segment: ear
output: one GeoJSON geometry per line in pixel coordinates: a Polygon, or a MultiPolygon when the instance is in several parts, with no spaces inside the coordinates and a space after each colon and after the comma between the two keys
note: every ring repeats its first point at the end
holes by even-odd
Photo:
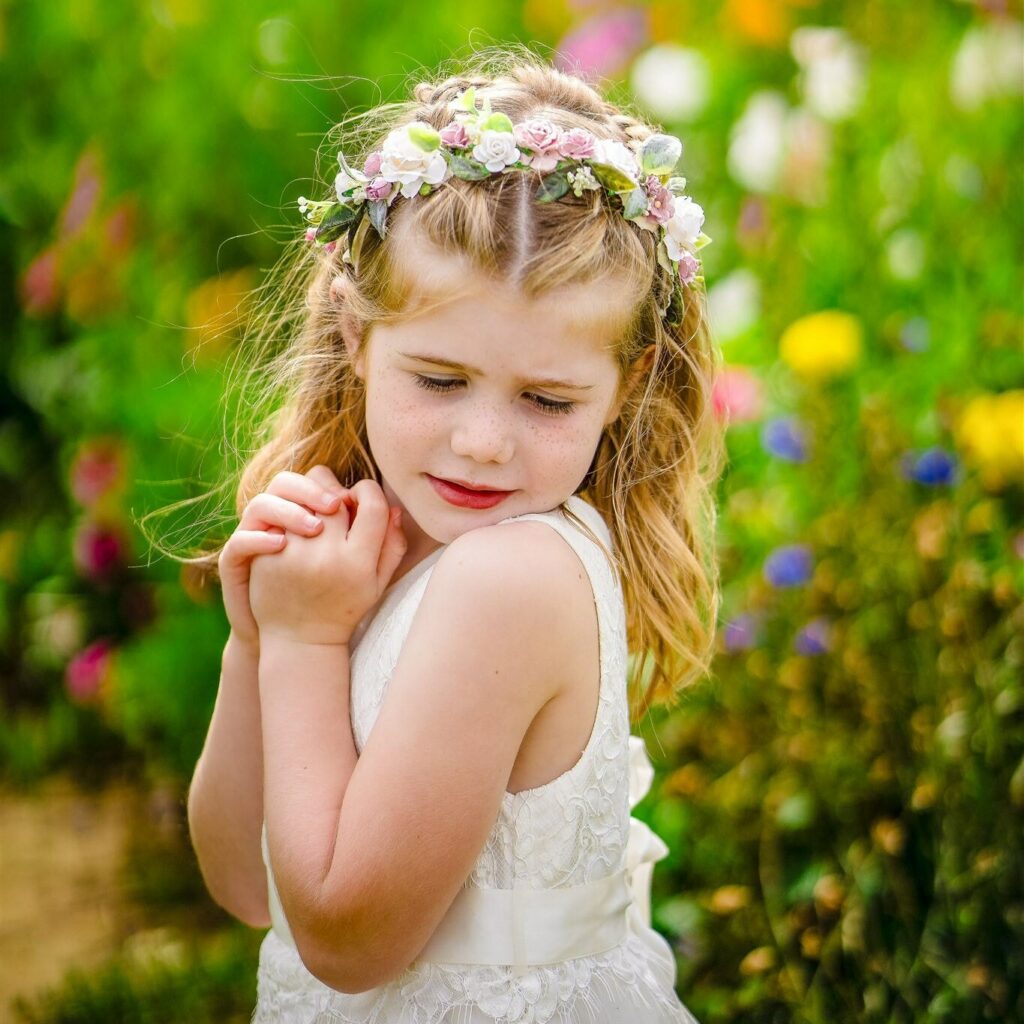
{"type": "Polygon", "coordinates": [[[605,422],[606,427],[617,420],[626,401],[641,383],[649,372],[653,364],[656,351],[656,346],[652,342],[644,349],[642,353],[635,361],[626,380],[620,386],[617,398],[605,422]]]}
{"type": "Polygon", "coordinates": [[[330,286],[330,299],[337,309],[340,330],[343,340],[352,362],[354,372],[360,379],[364,379],[365,367],[363,343],[364,337],[358,321],[347,309],[347,292],[351,286],[349,280],[343,275],[335,275],[330,286]]]}

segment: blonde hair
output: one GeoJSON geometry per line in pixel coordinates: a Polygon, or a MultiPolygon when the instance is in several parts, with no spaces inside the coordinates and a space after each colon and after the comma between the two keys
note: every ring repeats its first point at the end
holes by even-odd
{"type": "MultiPolygon", "coordinates": [[[[666,704],[711,668],[719,605],[714,488],[724,460],[723,432],[712,414],[711,393],[720,363],[710,335],[703,289],[684,288],[684,314],[678,327],[668,327],[656,308],[666,305],[671,284],[655,259],[656,234],[625,220],[600,190],[546,204],[535,202],[536,175],[516,172],[473,183],[454,178],[428,196],[397,200],[383,241],[365,217],[351,243],[353,266],[342,261],[343,239],[332,254],[298,239],[288,246],[270,281],[260,288],[246,337],[255,356],[243,362],[243,388],[256,398],[238,423],[251,431],[252,447],[238,446],[236,514],[282,470],[301,472],[325,463],[346,487],[367,476],[381,482],[366,438],[362,386],[339,332],[342,314],[365,330],[374,324],[400,322],[406,313],[407,289],[396,275],[395,222],[412,229],[448,254],[465,256],[474,266],[517,286],[528,300],[563,285],[585,284],[607,277],[626,283],[637,304],[614,350],[623,379],[652,344],[654,360],[643,380],[628,393],[617,420],[605,428],[586,476],[576,492],[599,510],[611,531],[626,604],[628,644],[634,655],[629,683],[631,717],[638,722],[653,704],[666,704]],[[331,283],[338,274],[347,278],[342,300],[331,294],[331,283]]],[[[394,127],[419,119],[441,130],[452,120],[450,102],[470,85],[515,122],[542,115],[563,129],[584,128],[599,138],[629,142],[659,130],[603,99],[595,89],[524,47],[514,45],[480,51],[432,80],[416,83],[410,101],[381,105],[336,125],[323,142],[327,154],[342,150],[357,168],[394,127]]],[[[212,569],[219,551],[184,560],[212,569]]]]}

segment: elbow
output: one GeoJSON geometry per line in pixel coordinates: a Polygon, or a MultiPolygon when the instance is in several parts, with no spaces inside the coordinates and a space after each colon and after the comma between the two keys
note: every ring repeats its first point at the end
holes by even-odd
{"type": "Polygon", "coordinates": [[[394,979],[407,964],[398,965],[394,959],[395,945],[382,944],[380,933],[362,928],[353,920],[335,917],[331,922],[318,929],[303,928],[290,921],[290,926],[299,956],[308,972],[329,988],[347,994],[361,994],[385,984],[394,979]]]}

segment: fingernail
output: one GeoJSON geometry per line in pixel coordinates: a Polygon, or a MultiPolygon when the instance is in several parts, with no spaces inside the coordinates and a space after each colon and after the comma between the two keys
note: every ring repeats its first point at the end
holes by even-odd
{"type": "Polygon", "coordinates": [[[323,504],[330,505],[341,498],[341,494],[327,492],[325,491],[322,495],[321,500],[323,504]]]}
{"type": "Polygon", "coordinates": [[[323,522],[318,517],[311,515],[307,515],[305,521],[307,528],[314,529],[323,522]]]}

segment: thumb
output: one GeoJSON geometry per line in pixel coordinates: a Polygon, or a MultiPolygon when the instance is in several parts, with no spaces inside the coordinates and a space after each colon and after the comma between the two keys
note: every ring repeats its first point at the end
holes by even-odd
{"type": "Polygon", "coordinates": [[[408,547],[407,540],[401,528],[401,509],[396,509],[389,510],[388,525],[378,562],[378,575],[386,585],[393,575],[406,552],[408,547]]]}

